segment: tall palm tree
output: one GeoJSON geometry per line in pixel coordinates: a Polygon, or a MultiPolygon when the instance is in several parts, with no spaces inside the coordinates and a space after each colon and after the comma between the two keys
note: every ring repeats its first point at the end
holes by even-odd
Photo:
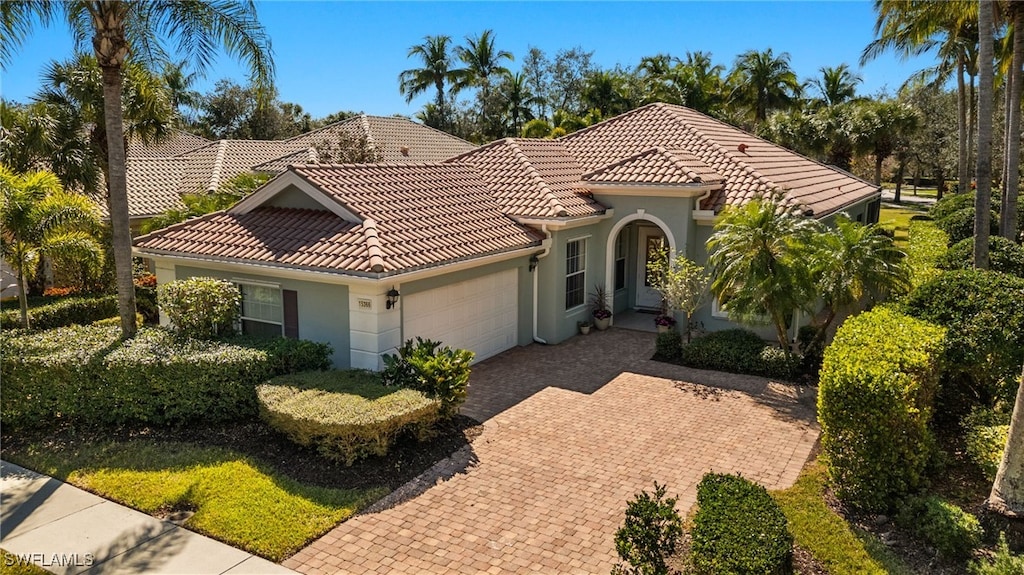
{"type": "Polygon", "coordinates": [[[812,251],[810,239],[820,226],[815,220],[804,217],[797,206],[788,203],[780,193],[753,200],[739,207],[726,207],[707,244],[713,279],[711,289],[726,311],[746,323],[768,323],[774,327],[780,346],[788,352],[787,326],[792,315],[797,309],[807,309],[816,296],[809,266],[812,251]]]}
{"type": "Polygon", "coordinates": [[[86,263],[98,267],[103,262],[103,250],[91,233],[99,224],[98,207],[84,196],[64,191],[57,177],[51,172],[41,171],[18,175],[0,164],[0,251],[17,275],[22,324],[26,329],[31,327],[27,304],[27,282],[36,269],[36,264],[42,255],[60,261],[86,263]]]}
{"type": "Polygon", "coordinates": [[[462,87],[475,86],[481,89],[484,101],[489,94],[490,82],[493,77],[509,73],[508,69],[501,64],[502,60],[513,61],[514,57],[511,52],[504,50],[496,50],[493,30],[485,30],[477,37],[465,37],[466,45],[456,47],[455,52],[462,63],[466,66],[462,81],[462,87]]]}
{"type": "Polygon", "coordinates": [[[452,68],[451,37],[446,35],[424,36],[424,42],[410,47],[407,54],[408,58],[418,58],[424,67],[405,70],[399,74],[399,89],[401,94],[405,96],[407,104],[414,98],[432,88],[435,90],[435,112],[439,117],[441,125],[436,127],[447,128],[449,109],[446,100],[446,84],[450,86],[453,97],[457,92],[465,76],[465,70],[452,68]]]}
{"type": "Polygon", "coordinates": [[[1019,167],[1021,123],[1021,102],[1024,97],[1024,3],[1014,2],[1009,4],[1009,14],[1012,19],[1012,53],[1009,80],[1007,115],[1006,176],[1006,183],[1003,190],[1000,215],[1000,234],[1007,239],[1016,240],[1018,224],[1018,194],[1020,182],[1020,172],[1019,167]]]}
{"type": "Polygon", "coordinates": [[[697,51],[687,52],[682,62],[682,67],[688,79],[683,101],[683,105],[707,114],[714,114],[718,112],[720,107],[725,102],[725,84],[721,75],[725,72],[725,66],[713,64],[711,52],[697,51]]]}
{"type": "Polygon", "coordinates": [[[524,123],[534,118],[533,113],[534,106],[541,100],[533,94],[529,87],[528,79],[520,72],[512,74],[507,74],[500,86],[501,95],[506,107],[506,112],[509,118],[511,133],[519,137],[524,123]]]}
{"type": "Polygon", "coordinates": [[[631,108],[631,104],[625,93],[625,81],[621,75],[613,71],[601,70],[589,74],[586,78],[582,94],[582,100],[588,109],[599,111],[602,117],[610,117],[625,112],[631,108]]]}
{"type": "Polygon", "coordinates": [[[856,87],[863,81],[860,76],[852,72],[847,64],[844,63],[836,67],[820,67],[821,78],[812,78],[811,83],[820,93],[822,103],[828,108],[854,99],[856,92],[856,87]]]}
{"type": "Polygon", "coordinates": [[[137,61],[154,63],[167,61],[167,41],[201,72],[208,68],[219,48],[244,61],[251,72],[253,82],[264,88],[270,87],[273,74],[270,41],[256,17],[256,9],[253,0],[210,0],[203,2],[187,2],[132,0],[66,0],[62,2],[0,2],[0,63],[5,64],[37,24],[47,25],[61,17],[71,30],[78,46],[83,46],[88,38],[102,72],[105,129],[108,135],[108,211],[110,215],[120,317],[123,337],[132,337],[137,330],[127,193],[122,99],[122,69],[130,53],[137,61]]]}
{"type": "Polygon", "coordinates": [[[1011,417],[1006,446],[986,505],[991,510],[1015,517],[1024,515],[1024,447],[1024,412],[1024,368],[1022,370],[1014,407],[1011,417]]]}
{"type": "Polygon", "coordinates": [[[162,76],[167,88],[170,102],[180,119],[184,122],[191,121],[195,109],[200,105],[201,95],[191,88],[199,78],[199,74],[194,71],[188,71],[188,61],[182,60],[177,62],[168,62],[164,65],[162,76]]]}
{"type": "Polygon", "coordinates": [[[994,43],[995,39],[993,5],[992,0],[980,0],[978,8],[979,42],[978,145],[976,170],[977,186],[975,201],[974,244],[973,257],[974,267],[978,269],[988,269],[988,247],[989,243],[992,157],[992,123],[994,92],[994,43]]]}
{"type": "Polygon", "coordinates": [[[762,52],[752,50],[739,55],[730,76],[733,87],[732,99],[738,104],[747,107],[752,111],[755,125],[763,122],[771,110],[786,109],[791,106],[801,87],[790,65],[790,55],[784,52],[776,56],[770,48],[762,52]]]}

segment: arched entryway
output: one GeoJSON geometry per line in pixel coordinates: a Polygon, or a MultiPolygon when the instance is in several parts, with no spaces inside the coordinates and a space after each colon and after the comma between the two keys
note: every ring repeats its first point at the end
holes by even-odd
{"type": "Polygon", "coordinates": [[[660,304],[660,295],[650,288],[646,270],[648,261],[653,254],[667,246],[670,253],[676,253],[678,248],[675,237],[667,224],[661,219],[638,209],[638,212],[624,217],[615,223],[608,235],[606,250],[606,276],[604,285],[610,287],[612,309],[657,309],[660,304]],[[627,298],[624,305],[622,298],[627,298]]]}

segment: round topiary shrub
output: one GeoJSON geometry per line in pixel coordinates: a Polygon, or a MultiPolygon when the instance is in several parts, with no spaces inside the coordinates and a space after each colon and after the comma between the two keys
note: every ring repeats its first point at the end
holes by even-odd
{"type": "MultiPolygon", "coordinates": [[[[957,211],[967,208],[973,208],[975,200],[975,192],[969,193],[960,193],[948,194],[931,206],[928,211],[928,215],[933,219],[937,220],[942,219],[957,211]]],[[[993,211],[997,211],[1000,207],[1000,199],[993,197],[990,204],[993,211]]]]}
{"type": "Polygon", "coordinates": [[[360,370],[342,371],[314,371],[276,377],[267,383],[256,387],[261,417],[271,426],[301,445],[315,447],[323,456],[351,464],[357,459],[372,455],[384,455],[399,437],[410,432],[420,440],[429,437],[441,416],[441,400],[430,397],[422,391],[406,388],[389,388],[382,385],[377,374],[360,370]]]}
{"type": "MultiPolygon", "coordinates": [[[[935,220],[935,224],[947,234],[949,243],[952,245],[965,239],[972,238],[974,234],[975,212],[975,208],[971,206],[956,211],[940,219],[935,220]]],[[[990,234],[994,235],[998,234],[999,215],[995,210],[990,213],[990,234]]]]}
{"type": "MultiPolygon", "coordinates": [[[[989,236],[989,267],[990,271],[1005,273],[1024,278],[1024,247],[1000,236],[989,236]]],[[[967,238],[952,245],[944,255],[937,261],[937,268],[948,270],[973,269],[973,238],[967,238]]]]}
{"type": "Polygon", "coordinates": [[[168,317],[175,332],[186,338],[210,339],[234,334],[240,311],[241,296],[237,287],[229,281],[206,277],[193,277],[163,285],[158,288],[158,301],[160,308],[168,317]]]}

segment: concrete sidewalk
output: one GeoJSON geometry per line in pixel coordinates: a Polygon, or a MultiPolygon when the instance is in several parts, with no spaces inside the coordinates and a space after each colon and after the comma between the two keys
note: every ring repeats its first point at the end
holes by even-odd
{"type": "Polygon", "coordinates": [[[120,505],[57,480],[0,460],[0,547],[17,556],[28,556],[32,562],[58,574],[86,573],[247,574],[286,574],[294,572],[274,563],[170,523],[120,505]]]}

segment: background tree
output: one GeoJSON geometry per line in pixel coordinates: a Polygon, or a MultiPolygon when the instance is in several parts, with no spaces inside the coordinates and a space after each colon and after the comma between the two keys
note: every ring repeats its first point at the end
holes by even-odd
{"type": "Polygon", "coordinates": [[[814,86],[821,96],[820,101],[824,106],[829,107],[844,103],[853,100],[856,95],[856,86],[862,82],[861,77],[851,72],[847,64],[843,63],[836,67],[823,67],[819,69],[820,77],[811,79],[810,84],[814,86]]]}
{"type": "Polygon", "coordinates": [[[1024,445],[1024,368],[1022,371],[1010,424],[1006,445],[986,506],[996,512],[1016,517],[1024,516],[1024,449],[1020,448],[1024,445]]]}
{"type": "Polygon", "coordinates": [[[442,130],[450,128],[449,106],[446,100],[446,86],[451,88],[453,98],[466,75],[466,70],[453,67],[452,56],[451,37],[446,35],[425,36],[423,43],[410,47],[406,57],[419,59],[423,67],[405,70],[399,74],[400,93],[405,96],[407,104],[414,98],[432,88],[435,90],[434,110],[426,117],[434,123],[427,124],[442,130]]]}
{"type": "Polygon", "coordinates": [[[918,127],[918,118],[913,108],[895,100],[862,103],[858,106],[854,118],[854,128],[856,144],[859,149],[874,156],[874,184],[881,186],[882,163],[890,156],[906,141],[918,127]]]}
{"type": "Polygon", "coordinates": [[[1005,184],[1001,199],[1000,224],[1000,235],[1011,240],[1017,240],[1019,223],[1018,218],[1018,194],[1020,178],[1020,162],[1021,102],[1024,97],[1024,4],[1012,1],[1009,5],[1009,14],[1012,19],[1012,54],[1010,66],[1009,83],[1006,116],[1006,167],[1005,184]]]}
{"type": "Polygon", "coordinates": [[[141,62],[167,62],[166,42],[172,42],[178,51],[201,72],[210,64],[217,48],[222,46],[229,54],[245,61],[257,86],[268,87],[273,73],[269,40],[256,18],[255,4],[251,1],[213,0],[206,2],[158,2],[118,0],[106,1],[69,0],[64,2],[7,2],[0,4],[0,60],[5,64],[37,24],[45,25],[62,16],[73,33],[77,45],[82,46],[90,35],[95,56],[102,71],[105,130],[108,135],[108,209],[112,226],[112,239],[122,333],[126,337],[132,337],[137,330],[127,193],[123,116],[121,107],[123,67],[130,52],[141,62]]]}
{"type": "Polygon", "coordinates": [[[585,113],[585,108],[582,103],[582,95],[585,79],[594,69],[592,62],[593,51],[586,51],[581,47],[577,46],[569,50],[559,50],[550,66],[550,73],[551,81],[550,85],[549,104],[553,110],[561,110],[578,115],[585,113]]]}
{"type": "Polygon", "coordinates": [[[776,56],[770,48],[762,52],[752,50],[739,55],[730,76],[730,82],[733,86],[732,97],[734,104],[748,109],[752,115],[755,126],[765,121],[770,111],[775,110],[786,109],[792,105],[801,86],[790,66],[790,55],[784,52],[776,56]]]}
{"type": "Polygon", "coordinates": [[[583,90],[581,95],[583,104],[587,110],[597,110],[603,118],[614,116],[625,112],[635,107],[626,93],[626,79],[620,71],[592,71],[585,79],[583,90]]]}
{"type": "Polygon", "coordinates": [[[269,173],[241,173],[224,183],[215,191],[190,194],[183,194],[182,199],[183,208],[169,210],[145,221],[141,226],[141,233],[146,234],[195,217],[227,209],[242,199],[251,194],[270,179],[269,173]]]}
{"type": "Polygon", "coordinates": [[[508,119],[509,132],[516,137],[521,136],[523,124],[535,118],[533,111],[540,100],[531,90],[526,77],[521,71],[516,73],[505,75],[498,89],[502,100],[505,114],[508,119]]]}
{"type": "Polygon", "coordinates": [[[199,73],[188,70],[188,62],[184,60],[176,62],[165,62],[161,76],[167,89],[171,105],[178,115],[179,122],[183,127],[194,123],[197,110],[201,103],[201,94],[193,89],[194,84],[199,78],[199,73]]]}
{"type": "Polygon", "coordinates": [[[26,329],[31,327],[27,303],[28,281],[35,272],[37,263],[43,255],[58,264],[85,263],[97,269],[103,262],[103,250],[91,233],[100,225],[97,206],[84,196],[64,191],[57,177],[50,172],[43,171],[17,175],[0,164],[0,251],[17,275],[22,324],[26,329]]]}
{"type": "Polygon", "coordinates": [[[198,131],[205,137],[213,139],[249,139],[272,140],[289,138],[310,131],[313,127],[313,120],[298,104],[279,101],[276,87],[267,88],[262,104],[257,95],[261,88],[255,85],[241,86],[228,79],[222,79],[217,82],[211,93],[199,97],[201,113],[197,121],[198,131]]]}
{"type": "Polygon", "coordinates": [[[974,249],[974,267],[980,269],[988,269],[988,250],[990,227],[990,215],[992,156],[992,134],[994,59],[993,53],[994,43],[993,4],[991,0],[980,0],[978,8],[979,42],[978,137],[977,165],[976,169],[977,187],[975,200],[974,249]]]}
{"type": "Polygon", "coordinates": [[[547,119],[551,110],[549,105],[550,77],[550,69],[551,63],[542,50],[534,46],[530,46],[523,60],[521,72],[525,79],[527,87],[536,99],[532,113],[535,118],[547,119]]]}

